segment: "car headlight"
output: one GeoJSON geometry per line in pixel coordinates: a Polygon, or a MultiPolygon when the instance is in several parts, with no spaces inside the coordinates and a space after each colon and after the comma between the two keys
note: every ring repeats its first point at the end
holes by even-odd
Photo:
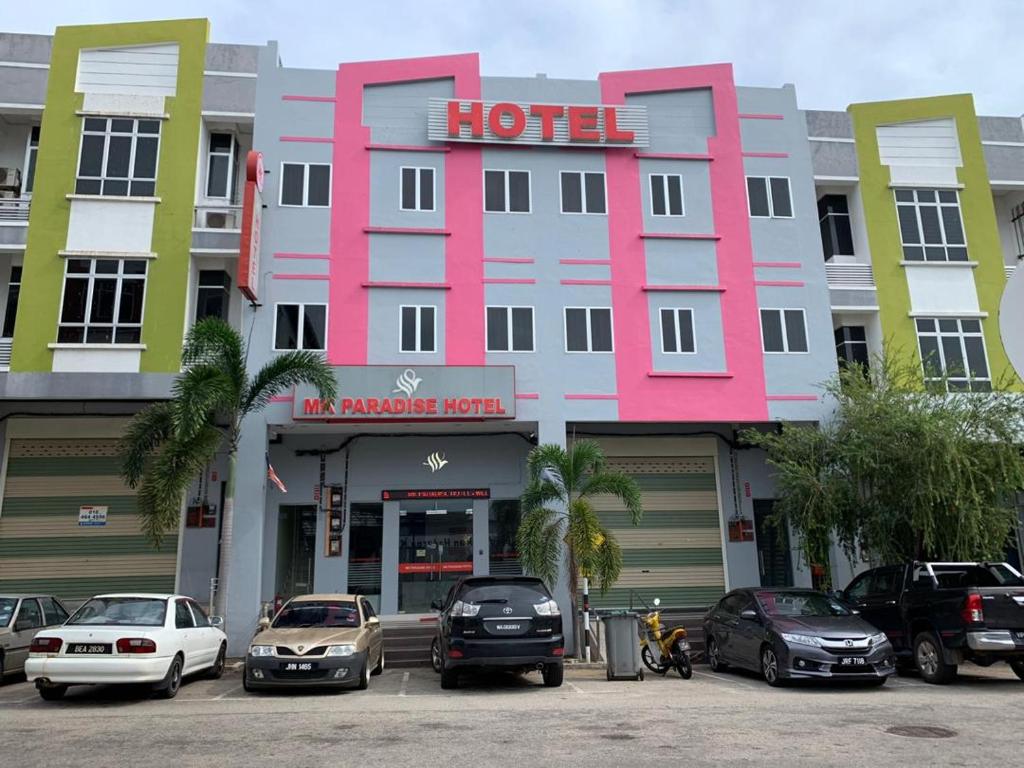
{"type": "Polygon", "coordinates": [[[252,645],[249,650],[250,655],[255,657],[272,656],[274,651],[274,647],[267,645],[252,645]]]}
{"type": "Polygon", "coordinates": [[[881,644],[888,641],[886,633],[877,633],[869,637],[869,642],[872,646],[881,644]]]}
{"type": "Polygon", "coordinates": [[[328,647],[326,656],[335,656],[346,657],[354,655],[356,652],[356,645],[345,644],[343,645],[333,645],[328,647]]]}
{"type": "Polygon", "coordinates": [[[795,644],[817,647],[822,647],[822,641],[821,637],[799,634],[781,633],[781,636],[784,641],[795,644]]]}

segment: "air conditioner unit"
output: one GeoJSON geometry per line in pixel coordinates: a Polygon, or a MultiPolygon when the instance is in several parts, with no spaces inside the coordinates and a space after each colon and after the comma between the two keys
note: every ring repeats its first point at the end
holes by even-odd
{"type": "Polygon", "coordinates": [[[219,212],[211,211],[206,213],[206,227],[212,229],[229,229],[233,223],[233,217],[231,213],[221,211],[219,212]]]}
{"type": "Polygon", "coordinates": [[[21,173],[20,169],[14,168],[0,168],[0,189],[7,190],[20,191],[21,185],[21,173]]]}

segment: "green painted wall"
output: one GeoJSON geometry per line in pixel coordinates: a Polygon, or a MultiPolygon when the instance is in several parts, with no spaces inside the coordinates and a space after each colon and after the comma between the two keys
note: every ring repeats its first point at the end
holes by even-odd
{"type": "Polygon", "coordinates": [[[142,341],[148,347],[141,355],[141,372],[178,372],[184,330],[203,85],[203,74],[209,25],[205,19],[64,27],[56,28],[41,133],[23,274],[22,291],[14,338],[11,371],[49,372],[52,368],[52,351],[46,346],[56,340],[64,266],[57,252],[65,248],[71,202],[65,197],[74,190],[83,117],[74,113],[82,108],[83,95],[74,91],[80,49],[176,42],[180,45],[176,96],[164,99],[168,119],[162,123],[156,193],[161,199],[155,210],[152,249],[159,257],[149,264],[142,341]]]}
{"type": "Polygon", "coordinates": [[[911,355],[919,364],[920,358],[914,322],[908,315],[911,310],[909,290],[904,267],[900,266],[903,254],[893,190],[889,188],[890,178],[889,167],[880,163],[876,129],[879,125],[950,117],[955,118],[963,164],[958,170],[958,180],[965,186],[960,191],[960,202],[970,260],[978,262],[974,275],[980,309],[990,314],[982,323],[994,387],[1007,382],[1009,390],[1024,390],[1024,386],[1013,372],[1002,345],[998,325],[999,304],[1006,282],[1000,238],[973,99],[970,93],[927,98],[855,104],[848,107],[853,122],[866,227],[877,289],[881,326],[885,341],[894,352],[911,355]]]}

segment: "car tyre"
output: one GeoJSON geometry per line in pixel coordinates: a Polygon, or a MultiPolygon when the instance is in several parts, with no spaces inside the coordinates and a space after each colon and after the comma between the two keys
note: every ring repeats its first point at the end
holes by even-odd
{"type": "Polygon", "coordinates": [[[543,682],[545,687],[556,688],[562,686],[564,675],[564,666],[560,663],[545,664],[542,674],[543,682]]]}
{"type": "Polygon", "coordinates": [[[772,687],[778,687],[783,685],[778,658],[773,648],[769,644],[762,647],[761,656],[761,673],[764,680],[772,687]]]}
{"type": "Polygon", "coordinates": [[[68,687],[67,685],[47,685],[38,687],[38,692],[41,698],[46,701],[57,701],[63,698],[67,691],[68,687]]]}
{"type": "Polygon", "coordinates": [[[357,690],[368,690],[371,672],[369,664],[369,658],[367,658],[362,667],[359,681],[356,687],[357,690]]]}
{"type": "Polygon", "coordinates": [[[385,668],[385,652],[383,647],[381,647],[379,654],[378,660],[376,665],[373,669],[371,674],[375,676],[382,674],[385,668]]]}
{"type": "Polygon", "coordinates": [[[1018,677],[1019,679],[1024,680],[1024,660],[1014,660],[1009,662],[1010,665],[1013,671],[1018,677]]]}
{"type": "Polygon", "coordinates": [[[208,672],[208,678],[216,680],[222,677],[225,669],[226,651],[226,644],[221,644],[217,657],[208,672]]]}
{"type": "Polygon", "coordinates": [[[441,679],[441,688],[447,690],[457,689],[459,685],[459,674],[457,669],[451,668],[446,668],[442,666],[440,673],[441,679]]]}
{"type": "Polygon", "coordinates": [[[172,699],[177,695],[180,689],[182,681],[183,659],[180,653],[173,658],[168,670],[167,674],[162,682],[158,686],[156,693],[157,697],[163,699],[172,699]]]}
{"type": "Polygon", "coordinates": [[[707,644],[707,649],[706,654],[709,667],[714,672],[721,672],[728,669],[728,665],[721,660],[721,653],[717,642],[714,637],[709,637],[707,644]]]}
{"type": "Polygon", "coordinates": [[[435,673],[441,673],[442,669],[442,658],[440,648],[440,642],[439,637],[435,636],[431,644],[430,652],[431,660],[431,667],[435,673]]]}
{"type": "Polygon", "coordinates": [[[947,663],[944,658],[941,643],[933,632],[920,632],[914,639],[914,659],[918,670],[925,681],[932,684],[942,685],[951,683],[957,675],[957,665],[947,663]]]}

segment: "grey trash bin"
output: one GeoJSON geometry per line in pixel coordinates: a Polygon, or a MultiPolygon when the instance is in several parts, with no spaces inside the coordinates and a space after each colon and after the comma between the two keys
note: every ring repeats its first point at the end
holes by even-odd
{"type": "Polygon", "coordinates": [[[603,631],[605,636],[607,663],[607,680],[644,680],[644,674],[641,662],[637,617],[634,612],[624,611],[616,611],[602,617],[603,631]]]}

